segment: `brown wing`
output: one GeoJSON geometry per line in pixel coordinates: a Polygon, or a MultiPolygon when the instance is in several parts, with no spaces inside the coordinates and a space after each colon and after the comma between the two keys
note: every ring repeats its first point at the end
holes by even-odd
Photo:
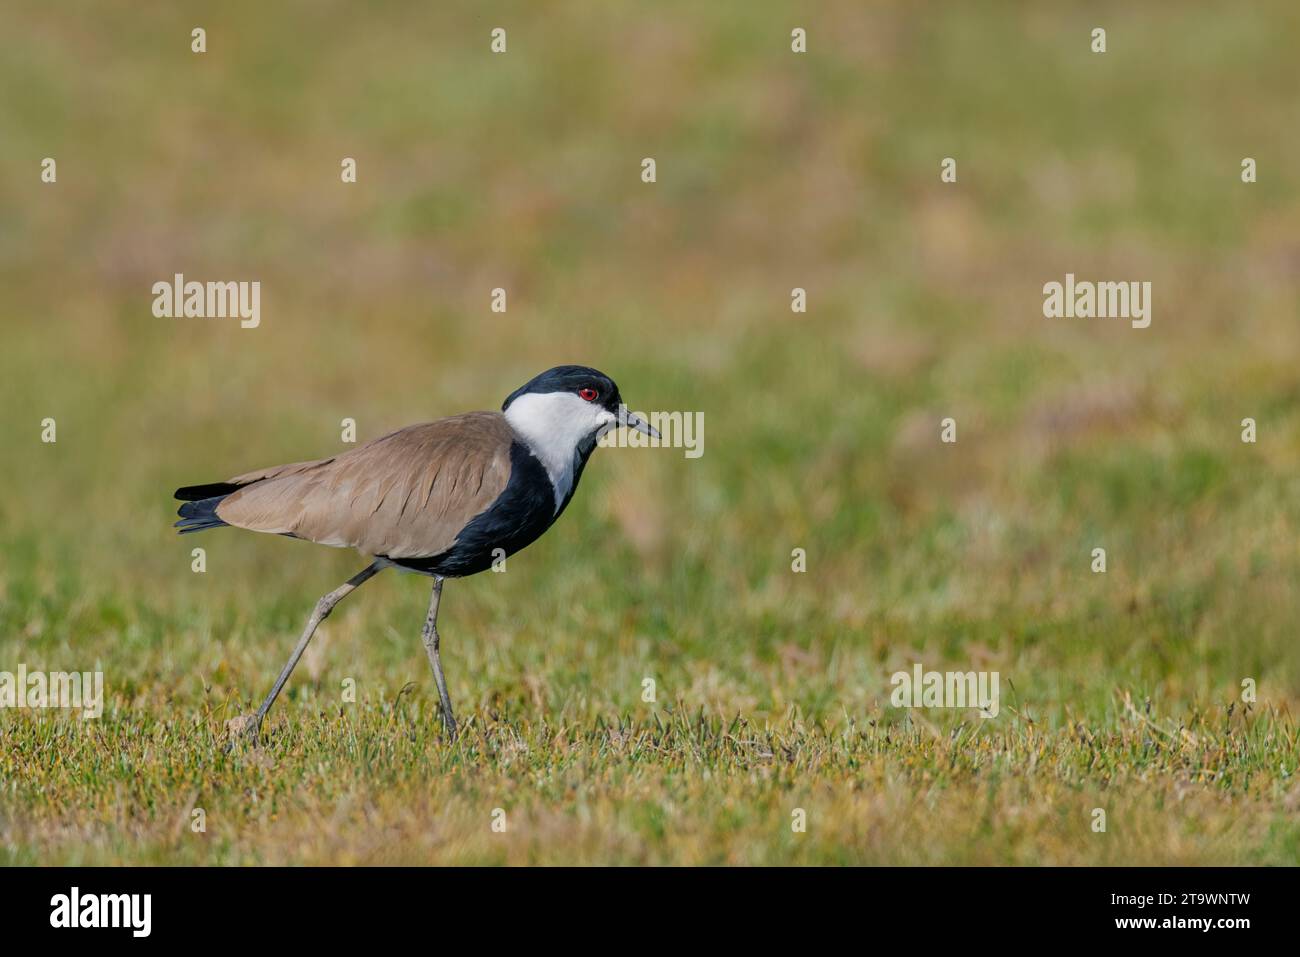
{"type": "Polygon", "coordinates": [[[461,529],[500,495],[510,478],[510,450],[515,434],[499,413],[476,412],[405,428],[332,458],[249,473],[231,480],[255,482],[229,495],[217,507],[217,516],[230,525],[257,531],[286,534],[327,545],[354,547],[365,553],[400,558],[431,557],[448,549],[461,529]]]}
{"type": "Polygon", "coordinates": [[[248,485],[255,482],[299,473],[332,462],[334,458],[293,463],[256,470],[236,476],[228,480],[229,484],[238,485],[248,485]]]}

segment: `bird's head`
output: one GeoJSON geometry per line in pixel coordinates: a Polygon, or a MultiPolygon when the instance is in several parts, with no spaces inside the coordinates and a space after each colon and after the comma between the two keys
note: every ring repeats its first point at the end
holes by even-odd
{"type": "Polygon", "coordinates": [[[607,376],[591,367],[566,365],[550,369],[538,375],[508,396],[502,406],[503,413],[513,428],[533,445],[576,448],[593,445],[600,434],[612,428],[627,427],[657,438],[659,434],[654,428],[632,414],[623,403],[617,385],[607,376]]]}

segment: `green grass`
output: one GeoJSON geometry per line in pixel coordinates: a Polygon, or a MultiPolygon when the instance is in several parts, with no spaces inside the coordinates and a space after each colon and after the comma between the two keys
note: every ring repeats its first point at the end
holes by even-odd
{"type": "Polygon", "coordinates": [[[119,5],[18,3],[0,49],[0,670],[103,670],[108,701],[101,720],[0,709],[0,861],[11,863],[1295,863],[1300,855],[1297,712],[1300,707],[1300,415],[1294,273],[1300,215],[1292,4],[1202,3],[1137,11],[1116,3],[1082,14],[1032,4],[942,5],[941,13],[839,0],[805,11],[787,3],[641,4],[387,4],[361,22],[344,4],[227,4],[202,14],[119,5]],[[563,520],[498,574],[448,583],[441,618],[445,666],[465,734],[444,741],[420,637],[428,583],[388,571],[345,601],[325,624],[271,715],[260,750],[225,754],[224,724],[264,695],[316,599],[363,566],[357,555],[229,530],[176,538],[172,488],[339,449],[339,420],[355,417],[361,437],[499,401],[538,370],[575,360],[604,369],[636,408],[704,411],[705,455],[690,461],[674,450],[598,450],[563,520]],[[1153,326],[1043,320],[1041,286],[1065,275],[1154,282],[1153,326]],[[150,284],[179,270],[191,278],[261,280],[263,326],[152,317],[150,284]],[[999,672],[1001,715],[891,708],[889,676],[919,661],[928,669],[999,672]],[[1111,52],[1088,54],[1088,30],[1105,24],[1111,52]],[[510,53],[488,54],[487,33],[506,25],[510,53]],[[809,29],[807,57],[787,52],[793,25],[809,29]],[[359,183],[338,183],[340,157],[358,157],[359,183]],[[791,287],[809,289],[809,314],[789,313],[791,287]],[[41,157],[58,158],[58,185],[38,182],[41,157]],[[189,53],[189,29],[207,27],[209,53],[189,53]],[[958,183],[939,183],[939,159],[958,158],[958,183]],[[658,158],[659,183],[639,182],[641,157],[658,158]],[[1259,183],[1238,181],[1242,156],[1259,160],[1259,183]],[[493,286],[509,289],[509,313],[488,311],[493,286]],[[958,419],[958,443],[938,442],[942,417],[958,419]],[[1243,417],[1259,420],[1259,443],[1240,442],[1243,417]],[[58,420],[58,443],[39,442],[44,417],[58,420]],[[189,570],[195,546],[207,549],[207,573],[189,570]],[[1096,546],[1107,548],[1107,573],[1088,568],[1096,546]],[[807,549],[808,572],[791,572],[793,548],[807,549]]]}
{"type": "Polygon", "coordinates": [[[1022,714],[989,725],[962,723],[944,732],[929,722],[791,718],[769,723],[673,708],[590,719],[576,702],[538,718],[530,707],[492,705],[478,710],[452,745],[443,739],[416,691],[351,710],[323,703],[301,708],[257,750],[225,754],[217,701],[190,719],[160,718],[142,708],[82,724],[23,721],[17,730],[25,748],[57,757],[45,762],[9,758],[2,770],[23,779],[24,839],[5,833],[4,861],[43,864],[50,847],[71,863],[513,863],[600,863],[1103,864],[1292,863],[1300,846],[1294,785],[1296,734],[1293,723],[1274,714],[1198,714],[1185,723],[1161,722],[1117,706],[1105,732],[1074,721],[1046,731],[1022,714]],[[1105,832],[1093,831],[1095,808],[1105,811],[1105,832]],[[807,830],[791,828],[802,809],[807,830]]]}

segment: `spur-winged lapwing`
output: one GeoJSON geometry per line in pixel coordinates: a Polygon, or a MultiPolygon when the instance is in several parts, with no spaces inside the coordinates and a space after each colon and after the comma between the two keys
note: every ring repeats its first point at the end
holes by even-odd
{"type": "Polygon", "coordinates": [[[454,735],[455,721],[440,661],[436,620],[444,578],[473,575],[535,541],[564,511],[601,433],[623,425],[658,438],[656,430],[629,413],[613,380],[592,368],[568,365],[542,373],[508,396],[500,412],[472,412],[401,429],[337,456],[249,472],[224,482],[177,489],[181,534],[224,526],[285,535],[335,547],[353,547],[374,559],[370,565],[318,601],[294,650],[256,714],[243,720],[239,729],[253,739],[316,629],[340,600],[387,566],[395,566],[431,576],[434,584],[422,636],[438,689],[443,723],[454,735]]]}

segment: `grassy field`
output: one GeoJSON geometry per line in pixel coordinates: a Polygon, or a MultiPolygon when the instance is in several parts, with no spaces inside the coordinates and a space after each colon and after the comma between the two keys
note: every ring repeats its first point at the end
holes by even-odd
{"type": "Polygon", "coordinates": [[[201,12],[128,3],[7,4],[0,56],[0,670],[103,671],[104,716],[0,708],[0,863],[630,863],[1295,864],[1300,857],[1300,322],[1300,186],[1295,4],[1066,5],[746,2],[382,3],[364,17],[343,3],[224,3],[201,12]],[[442,603],[443,657],[464,733],[445,741],[420,637],[428,582],[388,571],[338,606],[279,699],[259,749],[225,753],[224,724],[265,695],[315,600],[365,564],[356,554],[230,530],[175,537],[173,488],[340,449],[340,420],[354,417],[360,437],[500,401],[533,374],[566,361],[612,374],[634,409],[703,411],[706,450],[600,449],[557,527],[497,573],[448,583],[442,603]],[[1153,282],[1153,323],[1043,319],[1042,286],[1065,276],[1153,282]],[[915,664],[1001,674],[1001,714],[892,707],[889,677],[915,664]],[[151,285],[180,271],[190,279],[261,281],[262,323],[153,317],[151,285]],[[357,158],[358,183],[340,183],[341,158],[357,158]],[[808,289],[808,313],[790,312],[791,288],[808,289]],[[1092,27],[1108,29],[1107,53],[1089,52],[1092,27]],[[808,30],[808,54],[789,51],[794,26],[808,30]],[[488,50],[494,26],[509,31],[505,55],[488,50]],[[1242,157],[1258,160],[1258,183],[1240,181],[1242,157]],[[508,312],[489,310],[492,288],[508,289],[508,312]],[[939,442],[942,418],[957,420],[958,442],[939,442]],[[207,53],[189,51],[194,26],[207,29],[207,53]],[[42,158],[57,159],[57,183],[40,182],[42,158]],[[657,183],[641,182],[641,158],[657,159],[657,183]],[[959,180],[940,183],[940,159],[951,156],[959,180]],[[1258,442],[1240,441],[1244,417],[1257,419],[1258,442]]]}

